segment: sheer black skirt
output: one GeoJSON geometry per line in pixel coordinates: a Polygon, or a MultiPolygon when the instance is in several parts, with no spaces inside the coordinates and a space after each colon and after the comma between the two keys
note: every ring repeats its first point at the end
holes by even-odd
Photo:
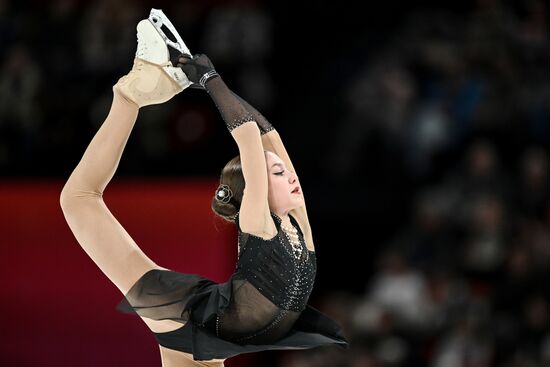
{"type": "Polygon", "coordinates": [[[154,333],[159,345],[193,354],[194,360],[205,360],[217,358],[228,358],[238,354],[273,349],[303,349],[332,344],[347,347],[347,342],[341,333],[339,325],[329,318],[308,305],[303,312],[295,312],[281,309],[274,304],[249,282],[235,274],[226,283],[216,283],[199,275],[178,273],[173,271],[155,269],[144,274],[128,292],[117,308],[120,312],[131,313],[156,320],[173,320],[185,324],[180,328],[166,333],[154,333]]]}

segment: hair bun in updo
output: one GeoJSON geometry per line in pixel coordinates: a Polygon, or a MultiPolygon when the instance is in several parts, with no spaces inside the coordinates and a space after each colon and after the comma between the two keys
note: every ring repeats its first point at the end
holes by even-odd
{"type": "Polygon", "coordinates": [[[228,221],[234,222],[236,215],[240,209],[245,183],[241,165],[240,156],[236,156],[228,162],[222,170],[220,178],[220,182],[214,194],[211,205],[213,212],[228,221]]]}

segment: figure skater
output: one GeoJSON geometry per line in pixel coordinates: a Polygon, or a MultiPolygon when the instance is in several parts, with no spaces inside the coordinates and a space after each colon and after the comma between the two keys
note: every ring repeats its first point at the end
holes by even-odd
{"type": "Polygon", "coordinates": [[[316,254],[302,190],[293,165],[277,131],[263,116],[228,88],[206,55],[182,54],[175,67],[169,60],[167,42],[150,19],[141,21],[137,26],[138,46],[132,70],[114,85],[111,110],[63,188],[60,201],[67,222],[82,248],[125,296],[118,306],[119,311],[138,314],[152,331],[159,344],[163,366],[222,366],[225,359],[239,354],[276,349],[302,349],[332,345],[348,348],[348,344],[336,322],[307,304],[313,285],[316,272],[316,254]],[[159,266],[145,255],[105,205],[102,196],[117,167],[140,108],[165,102],[189,86],[206,90],[214,101],[231,135],[237,144],[239,155],[228,162],[221,172],[220,183],[212,198],[212,209],[218,216],[235,223],[238,232],[238,259],[234,273],[225,283],[216,283],[199,275],[179,273],[159,266]]]}

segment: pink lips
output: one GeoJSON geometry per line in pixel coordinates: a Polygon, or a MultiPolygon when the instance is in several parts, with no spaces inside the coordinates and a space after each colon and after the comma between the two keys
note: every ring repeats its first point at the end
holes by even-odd
{"type": "Polygon", "coordinates": [[[300,187],[296,187],[291,193],[296,194],[300,193],[300,187]]]}

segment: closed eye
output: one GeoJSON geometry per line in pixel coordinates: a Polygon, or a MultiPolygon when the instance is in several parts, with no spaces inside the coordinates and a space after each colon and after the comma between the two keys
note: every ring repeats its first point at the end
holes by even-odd
{"type": "Polygon", "coordinates": [[[277,172],[273,174],[278,175],[282,176],[284,172],[285,171],[280,171],[282,172],[277,172]]]}

